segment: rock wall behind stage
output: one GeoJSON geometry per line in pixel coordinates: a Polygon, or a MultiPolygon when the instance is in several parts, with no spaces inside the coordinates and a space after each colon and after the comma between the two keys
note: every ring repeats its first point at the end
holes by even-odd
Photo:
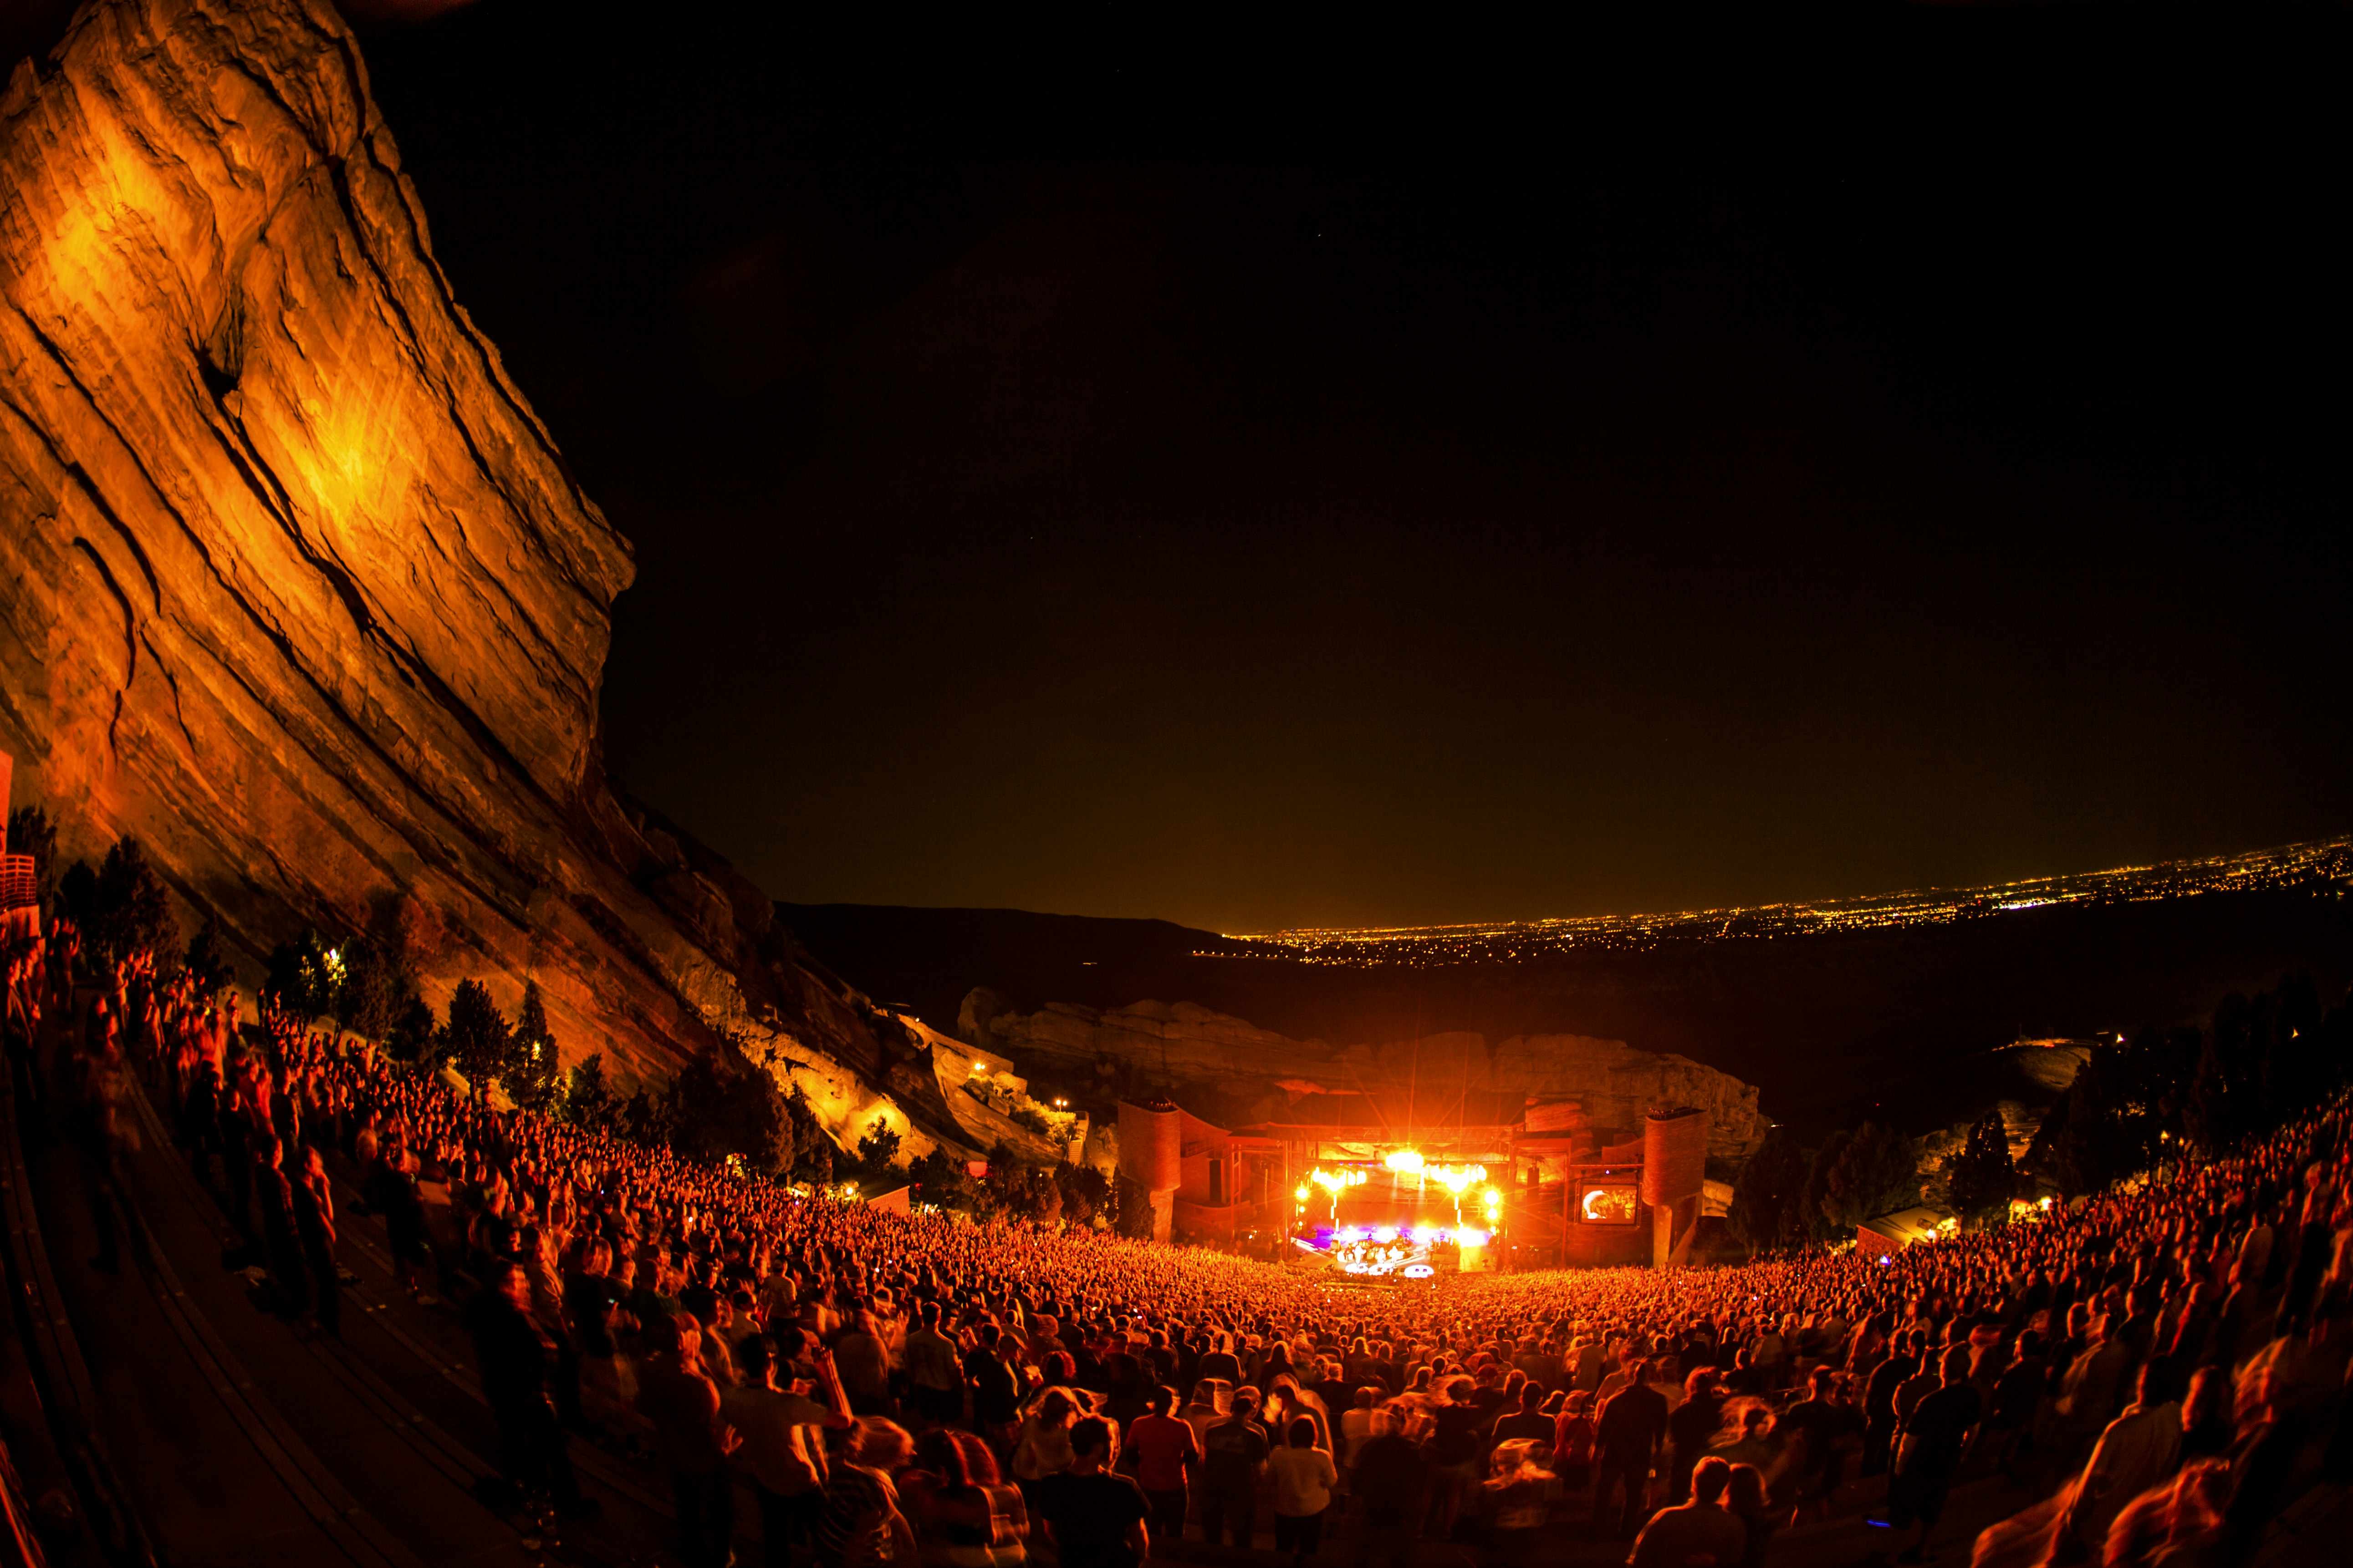
{"type": "Polygon", "coordinates": [[[398,920],[409,928],[431,1000],[470,974],[512,1009],[527,975],[540,980],[565,1057],[600,1049],[621,1080],[661,1076],[725,1030],[752,1048],[774,1046],[837,1129],[897,1111],[883,1089],[907,1042],[803,955],[759,889],[609,788],[599,759],[596,707],[615,597],[632,579],[631,550],[575,482],[523,395],[452,295],[350,31],[325,0],[92,0],[47,61],[17,65],[0,106],[0,747],[17,755],[17,794],[49,809],[67,860],[133,833],[189,903],[216,912],[248,965],[307,924],[344,933],[398,920]]]}
{"type": "Polygon", "coordinates": [[[1709,1111],[1708,1155],[1740,1163],[1762,1142],[1767,1128],[1755,1087],[1682,1057],[1644,1052],[1621,1042],[1564,1035],[1517,1036],[1492,1045],[1481,1035],[1460,1032],[1373,1047],[1293,1039],[1188,1003],[1142,1002],[1111,1011],[1058,1003],[1028,1014],[1010,1011],[994,993],[978,989],[965,998],[958,1031],[968,1042],[1009,1057],[1035,1079],[1113,1093],[1166,1091],[1209,1120],[1231,1127],[1263,1120],[1303,1092],[1398,1089],[1409,1082],[1525,1093],[1532,1103],[1555,1102],[1551,1121],[1561,1131],[1637,1129],[1651,1111],[1690,1106],[1709,1111]]]}

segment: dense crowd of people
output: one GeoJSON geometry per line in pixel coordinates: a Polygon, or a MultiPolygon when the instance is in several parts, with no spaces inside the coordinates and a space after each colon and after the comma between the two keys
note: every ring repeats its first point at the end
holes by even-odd
{"type": "Polygon", "coordinates": [[[885,1213],[508,1109],[452,1079],[269,1010],[245,1026],[233,993],[216,999],[137,957],[94,974],[65,926],[9,961],[9,1047],[74,1125],[108,1268],[115,1258],[107,1206],[136,1073],[269,1279],[280,1310],[333,1333],[340,1322],[334,1172],[345,1173],[416,1300],[459,1303],[501,1431],[500,1468],[517,1492],[587,1511],[566,1453],[576,1434],[641,1436],[669,1474],[689,1568],[732,1560],[738,1475],[749,1479],[766,1563],[1011,1564],[1048,1544],[1068,1563],[1134,1563],[1170,1538],[1271,1547],[1304,1562],[1344,1531],[1356,1551],[1405,1563],[1430,1539],[1473,1541],[1485,1562],[1521,1561],[1555,1533],[1625,1541],[1636,1568],[1757,1565],[1778,1532],[1864,1505],[1893,1556],[1926,1557],[1956,1483],[1988,1477],[2010,1514],[1976,1538],[1981,1563],[2221,1563],[2241,1557],[2293,1489],[2352,1464],[2344,1388],[2353,1342],[2353,1145],[2341,1097],[2223,1160],[2183,1160],[2126,1190],[1889,1254],[1834,1248],[1732,1266],[1461,1276],[1397,1288],[1063,1226],[885,1213]]]}

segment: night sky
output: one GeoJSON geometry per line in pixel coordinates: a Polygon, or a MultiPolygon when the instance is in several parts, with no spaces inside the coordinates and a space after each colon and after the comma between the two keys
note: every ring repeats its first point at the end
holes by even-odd
{"type": "Polygon", "coordinates": [[[1004,27],[871,11],[850,30],[806,11],[481,0],[422,25],[371,25],[367,58],[451,278],[640,563],[617,611],[604,704],[612,771],[782,898],[1159,916],[1227,931],[1674,909],[1985,880],[2250,847],[2353,828],[2348,640],[2348,13],[1857,9],[1798,33],[1721,32],[1693,17],[1647,38],[1388,31],[1337,7],[1273,30],[1219,30],[1191,8],[1087,7],[1004,27]]]}

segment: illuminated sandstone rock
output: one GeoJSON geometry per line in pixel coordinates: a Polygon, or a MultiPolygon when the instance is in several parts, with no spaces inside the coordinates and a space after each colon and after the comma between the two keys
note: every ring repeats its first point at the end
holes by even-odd
{"type": "Polygon", "coordinates": [[[632,579],[630,548],[577,487],[522,393],[450,292],[350,32],[325,0],[120,0],[84,7],[49,61],[16,67],[0,110],[0,746],[20,758],[19,794],[47,804],[69,858],[136,832],[175,889],[217,912],[248,963],[304,925],[353,932],[378,921],[396,889],[406,897],[430,1000],[474,974],[509,1008],[535,974],[566,1057],[601,1049],[621,1080],[663,1072],[722,1027],[787,1056],[822,1113],[840,1127],[871,1120],[887,1064],[869,1015],[803,966],[765,897],[723,864],[617,805],[598,762],[596,700],[615,597],[632,579]]]}
{"type": "Polygon", "coordinates": [[[1295,1040],[1190,1003],[1144,1002],[1107,1011],[1057,1002],[1029,1015],[1005,1010],[987,993],[976,993],[962,1011],[961,1025],[970,1043],[1007,1056],[1033,1076],[1122,1089],[1160,1088],[1179,1096],[1214,1096],[1225,1115],[1254,1121],[1302,1091],[1395,1090],[1409,1083],[1525,1094],[1551,1129],[1578,1132],[1636,1130],[1651,1111],[1691,1106],[1709,1112],[1708,1154],[1738,1163],[1753,1152],[1767,1130],[1755,1087],[1685,1058],[1641,1051],[1621,1042],[1564,1035],[1514,1037],[1492,1046],[1476,1033],[1447,1033],[1378,1046],[1336,1047],[1319,1039],[1295,1040]]]}

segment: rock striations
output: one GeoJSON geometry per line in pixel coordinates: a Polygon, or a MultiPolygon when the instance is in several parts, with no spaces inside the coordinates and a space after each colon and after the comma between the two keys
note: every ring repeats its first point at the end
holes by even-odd
{"type": "Polygon", "coordinates": [[[19,758],[20,794],[47,805],[69,858],[135,832],[179,892],[218,916],[252,959],[306,923],[332,932],[405,919],[430,994],[483,974],[510,1007],[526,975],[540,978],[566,1057],[601,1049],[622,1079],[663,1074],[722,1031],[781,1051],[838,1127],[872,1116],[898,1043],[860,1000],[806,962],[764,895],[719,860],[616,799],[599,762],[596,702],[615,596],[632,580],[631,549],[575,483],[541,423],[450,291],[351,33],[326,0],[92,0],[47,61],[16,66],[0,110],[0,746],[19,758]]]}

